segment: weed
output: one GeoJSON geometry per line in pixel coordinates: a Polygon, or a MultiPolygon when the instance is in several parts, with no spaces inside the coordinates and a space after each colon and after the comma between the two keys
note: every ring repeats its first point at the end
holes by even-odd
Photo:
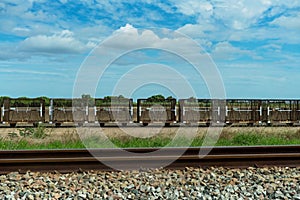
{"type": "Polygon", "coordinates": [[[19,137],[17,133],[13,132],[8,133],[8,136],[11,138],[18,138],[19,137]]]}
{"type": "Polygon", "coordinates": [[[42,139],[46,137],[47,135],[45,131],[45,127],[42,125],[38,125],[38,127],[34,129],[32,136],[33,138],[42,139]]]}
{"type": "Polygon", "coordinates": [[[241,146],[250,145],[252,145],[259,144],[259,143],[262,138],[262,136],[260,136],[257,134],[237,134],[237,135],[233,137],[232,142],[235,144],[237,144],[241,146]]]}
{"type": "Polygon", "coordinates": [[[25,137],[29,137],[38,139],[42,139],[46,137],[47,135],[45,129],[46,128],[42,125],[38,125],[36,128],[26,127],[27,128],[18,129],[19,133],[20,136],[25,137]]]}
{"type": "Polygon", "coordinates": [[[61,140],[63,144],[72,143],[74,142],[75,143],[79,141],[80,141],[80,139],[76,131],[72,130],[74,131],[69,131],[69,130],[65,132],[64,132],[61,138],[61,140]]]}
{"type": "Polygon", "coordinates": [[[28,137],[32,135],[34,131],[34,129],[32,128],[26,128],[28,127],[22,129],[18,129],[19,133],[20,136],[24,137],[28,137]]]}

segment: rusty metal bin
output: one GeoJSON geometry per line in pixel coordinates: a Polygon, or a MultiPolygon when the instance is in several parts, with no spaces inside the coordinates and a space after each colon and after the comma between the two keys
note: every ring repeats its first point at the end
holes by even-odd
{"type": "Polygon", "coordinates": [[[95,99],[95,105],[94,109],[95,115],[96,120],[99,122],[100,126],[104,126],[106,122],[107,123],[113,122],[116,123],[122,123],[123,126],[132,121],[133,111],[133,99],[116,97],[112,97],[108,98],[99,98],[95,99]]]}
{"type": "Polygon", "coordinates": [[[5,98],[3,101],[2,114],[4,123],[9,123],[11,127],[15,127],[17,123],[32,123],[36,126],[39,123],[45,122],[45,103],[43,99],[37,98],[5,98]]]}
{"type": "Polygon", "coordinates": [[[86,99],[76,98],[78,99],[51,99],[50,101],[49,116],[49,121],[57,126],[59,126],[63,123],[71,122],[74,123],[78,123],[76,124],[81,125],[86,122],[87,122],[88,118],[88,103],[86,99]]]}
{"type": "Polygon", "coordinates": [[[296,117],[298,113],[297,112],[297,105],[298,101],[296,100],[264,100],[262,101],[263,113],[263,122],[264,122],[271,125],[272,124],[283,124],[292,125],[292,124],[297,122],[296,117]]]}
{"type": "Polygon", "coordinates": [[[222,124],[224,123],[225,115],[225,105],[226,101],[223,99],[200,99],[190,98],[188,99],[183,99],[179,100],[179,120],[180,122],[189,124],[190,123],[197,123],[201,124],[202,123],[207,125],[214,124],[222,124]]]}
{"type": "Polygon", "coordinates": [[[179,122],[188,124],[191,123],[203,123],[207,124],[210,123],[211,119],[212,104],[211,99],[200,99],[190,98],[188,99],[180,99],[179,102],[179,122]]]}
{"type": "Polygon", "coordinates": [[[0,98],[0,122],[3,123],[4,109],[3,98],[0,98]]]}
{"type": "Polygon", "coordinates": [[[294,120],[292,121],[296,121],[294,122],[299,124],[300,122],[300,100],[295,100],[294,113],[294,120]]]}
{"type": "Polygon", "coordinates": [[[167,99],[159,101],[152,101],[148,99],[138,99],[137,102],[137,122],[139,123],[143,123],[144,126],[146,126],[150,123],[154,123],[157,122],[161,123],[165,123],[165,126],[169,126],[171,122],[172,123],[176,122],[176,108],[175,110],[176,104],[176,99],[171,98],[173,99],[167,99]]]}
{"type": "Polygon", "coordinates": [[[295,118],[294,119],[295,123],[298,123],[299,125],[300,121],[300,100],[295,100],[295,107],[294,114],[295,118]]]}
{"type": "Polygon", "coordinates": [[[230,99],[226,100],[226,106],[225,110],[226,122],[227,124],[238,123],[246,124],[251,125],[258,123],[261,121],[262,109],[260,100],[248,99],[230,99]]]}

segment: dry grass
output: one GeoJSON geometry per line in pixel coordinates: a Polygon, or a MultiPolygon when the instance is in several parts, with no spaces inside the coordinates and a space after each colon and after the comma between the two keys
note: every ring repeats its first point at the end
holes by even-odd
{"type": "MultiPolygon", "coordinates": [[[[0,137],[6,139],[13,140],[17,141],[21,139],[25,139],[31,143],[42,143],[60,140],[62,143],[73,142],[93,136],[102,137],[112,139],[118,139],[122,141],[129,140],[135,138],[160,138],[165,139],[170,138],[174,138],[176,134],[180,136],[196,138],[203,138],[207,133],[208,128],[199,127],[178,128],[171,128],[149,127],[128,127],[124,128],[77,128],[46,128],[44,131],[47,136],[44,138],[25,138],[20,135],[20,130],[17,128],[0,128],[0,137]]],[[[300,127],[226,127],[223,128],[219,138],[222,139],[232,139],[235,135],[240,134],[257,134],[268,137],[269,136],[276,136],[283,137],[287,139],[298,138],[300,139],[300,127]]]]}

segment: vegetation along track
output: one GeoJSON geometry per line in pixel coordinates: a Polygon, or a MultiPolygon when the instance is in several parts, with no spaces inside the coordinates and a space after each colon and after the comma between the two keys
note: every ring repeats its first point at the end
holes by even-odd
{"type": "Polygon", "coordinates": [[[162,148],[158,156],[154,156],[148,153],[159,150],[155,148],[129,148],[124,150],[134,153],[134,156],[129,156],[116,149],[95,149],[89,150],[83,149],[61,150],[29,150],[7,151],[0,151],[0,173],[3,174],[15,171],[22,173],[29,171],[57,171],[62,173],[67,172],[85,170],[115,170],[98,161],[107,161],[111,162],[116,166],[123,169],[143,169],[155,166],[155,162],[167,161],[176,161],[166,167],[169,168],[200,167],[220,166],[240,168],[254,166],[254,167],[267,166],[289,166],[291,167],[300,166],[300,146],[249,146],[247,147],[215,147],[211,149],[208,147],[201,148],[201,152],[206,152],[211,150],[207,156],[200,152],[200,148],[188,148],[181,156],[182,148],[162,148]]]}

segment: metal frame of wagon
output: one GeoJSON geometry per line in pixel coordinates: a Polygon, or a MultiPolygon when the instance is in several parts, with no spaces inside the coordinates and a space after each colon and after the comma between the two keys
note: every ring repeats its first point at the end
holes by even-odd
{"type": "Polygon", "coordinates": [[[123,127],[124,126],[128,125],[127,124],[132,122],[133,110],[133,100],[132,98],[114,97],[110,97],[112,98],[108,100],[104,98],[96,98],[95,101],[94,110],[95,122],[99,123],[101,127],[105,126],[105,123],[121,123],[123,127]]]}
{"type": "Polygon", "coordinates": [[[166,99],[162,101],[153,102],[146,99],[138,99],[136,110],[133,106],[133,99],[122,98],[122,102],[115,101],[114,103],[108,102],[103,106],[96,105],[102,101],[107,100],[99,98],[93,99],[93,102],[89,102],[89,99],[51,99],[49,109],[49,120],[47,115],[45,118],[45,101],[41,98],[2,98],[0,104],[0,111],[1,115],[0,120],[3,124],[10,124],[13,128],[18,123],[33,123],[35,127],[39,123],[51,123],[59,126],[63,123],[77,123],[81,125],[84,123],[100,123],[100,127],[107,123],[119,123],[125,125],[134,121],[133,117],[136,115],[137,122],[146,126],[150,123],[165,123],[165,126],[175,123],[182,123],[187,124],[194,123],[208,125],[214,123],[223,125],[220,119],[225,119],[224,124],[231,125],[233,124],[238,125],[286,125],[291,126],[296,124],[300,124],[300,99],[217,99],[197,99],[193,98],[187,99],[179,99],[178,102],[174,99],[166,99]],[[211,107],[213,102],[218,104],[213,113],[211,107]],[[21,106],[21,102],[27,102],[28,106],[21,106]],[[61,101],[64,105],[57,105],[56,101],[61,101]],[[103,117],[105,113],[109,115],[108,119],[103,117]],[[16,113],[24,117],[16,118],[16,113]],[[38,105],[33,106],[32,102],[38,102],[38,105]],[[58,118],[58,112],[64,113],[58,118]],[[30,114],[35,116],[35,118],[30,117],[30,114]],[[11,106],[11,102],[17,103],[11,106]],[[162,112],[165,117],[163,120],[162,116],[162,112]],[[221,103],[226,101],[226,105],[221,103]],[[117,115],[118,112],[123,114],[117,115]],[[79,103],[77,107],[76,101],[79,103]],[[156,120],[155,116],[158,116],[156,120]]]}
{"type": "Polygon", "coordinates": [[[137,123],[142,123],[144,127],[145,126],[146,126],[150,123],[164,123],[166,127],[170,126],[171,123],[176,123],[176,100],[177,99],[173,98],[171,99],[166,99],[159,101],[149,101],[149,99],[137,99],[137,123]],[[155,116],[155,115],[159,115],[160,117],[159,119],[153,120],[151,116],[151,114],[155,116]],[[166,116],[162,116],[162,113],[166,114],[166,116]],[[162,106],[163,108],[159,107],[162,106]],[[164,119],[161,118],[166,118],[164,119]]]}
{"type": "Polygon", "coordinates": [[[45,120],[45,101],[41,98],[4,98],[2,103],[0,104],[2,105],[1,112],[2,123],[4,124],[8,124],[12,127],[14,127],[19,123],[32,123],[36,127],[39,123],[43,123],[45,120]],[[36,104],[36,106],[32,105],[36,104]]]}

